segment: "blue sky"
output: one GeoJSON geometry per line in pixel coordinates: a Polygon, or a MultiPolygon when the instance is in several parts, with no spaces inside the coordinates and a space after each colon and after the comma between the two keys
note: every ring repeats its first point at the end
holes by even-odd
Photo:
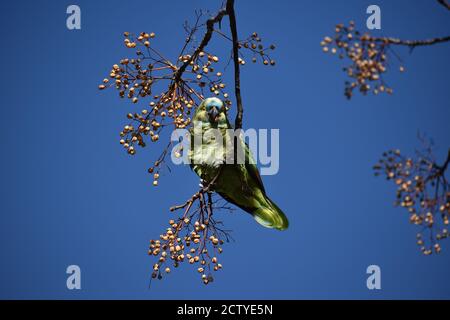
{"type": "MultiPolygon", "coordinates": [[[[148,148],[131,159],[118,145],[118,133],[129,111],[137,107],[118,99],[116,92],[99,92],[97,87],[112,65],[129,53],[122,45],[122,32],[154,31],[157,35],[155,46],[175,58],[183,38],[182,21],[193,17],[194,9],[209,9],[214,13],[221,1],[137,1],[28,1],[0,2],[3,59],[1,131],[2,136],[0,225],[1,247],[0,298],[130,298],[151,299],[272,298],[309,299],[450,298],[448,275],[450,264],[450,242],[444,242],[442,255],[422,256],[415,243],[416,228],[408,224],[407,214],[391,205],[395,196],[394,186],[374,177],[371,168],[383,151],[393,147],[412,153],[417,145],[416,133],[419,129],[435,139],[437,156],[443,160],[447,151],[450,134],[448,123],[450,117],[448,83],[450,46],[445,44],[415,49],[412,55],[405,49],[396,50],[404,58],[407,71],[403,75],[393,70],[388,78],[395,91],[393,96],[356,96],[350,102],[343,97],[344,79],[341,61],[322,53],[319,44],[324,35],[332,35],[336,23],[352,20],[364,31],[368,1],[235,1],[240,37],[257,30],[267,42],[276,44],[276,68],[247,64],[242,71],[242,87],[245,109],[244,128],[280,128],[280,170],[277,175],[263,177],[267,192],[290,218],[290,229],[283,233],[262,228],[248,215],[240,211],[222,216],[236,241],[225,246],[222,260],[224,268],[211,286],[204,287],[194,270],[186,266],[147,289],[153,260],[146,255],[148,240],[159,235],[170,217],[167,208],[188,198],[196,189],[199,180],[187,167],[178,167],[170,174],[165,174],[158,188],[154,188],[146,170],[159,152],[148,148]],[[65,25],[67,5],[76,3],[82,8],[82,30],[69,32],[65,25]],[[382,291],[369,291],[366,287],[366,267],[372,264],[380,265],[382,274],[382,291]],[[66,266],[78,264],[82,272],[82,290],[70,292],[66,287],[66,266]]],[[[450,26],[449,13],[433,1],[398,1],[377,1],[382,11],[382,29],[375,34],[421,39],[449,34],[450,26]]],[[[228,43],[217,39],[210,45],[218,52],[229,52],[228,43]]]]}

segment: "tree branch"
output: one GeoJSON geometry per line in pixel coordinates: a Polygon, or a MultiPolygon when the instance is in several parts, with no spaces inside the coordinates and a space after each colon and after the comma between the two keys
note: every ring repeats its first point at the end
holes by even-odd
{"type": "Polygon", "coordinates": [[[234,74],[235,72],[235,92],[237,107],[237,112],[235,120],[235,129],[241,129],[242,127],[243,110],[241,94],[240,89],[240,73],[239,54],[238,52],[239,48],[237,30],[236,20],[234,8],[234,0],[228,0],[226,5],[226,9],[230,20],[230,27],[232,36],[233,48],[234,74]]]}
{"type": "Polygon", "coordinates": [[[212,36],[214,29],[214,25],[221,22],[222,18],[227,14],[227,10],[221,9],[215,16],[207,20],[206,25],[207,30],[206,31],[200,44],[196,49],[191,57],[182,64],[178,70],[177,70],[173,79],[172,86],[176,84],[176,83],[180,81],[183,74],[190,63],[196,59],[200,52],[202,52],[209,42],[212,36]]]}
{"type": "Polygon", "coordinates": [[[450,10],[450,5],[449,2],[448,4],[446,0],[437,0],[440,4],[449,10],[450,10]]]}
{"type": "Polygon", "coordinates": [[[404,40],[396,38],[388,37],[371,37],[370,39],[374,41],[382,41],[389,44],[401,45],[410,46],[408,47],[424,46],[436,44],[450,41],[450,36],[444,36],[446,37],[441,37],[429,39],[421,40],[404,40]]]}

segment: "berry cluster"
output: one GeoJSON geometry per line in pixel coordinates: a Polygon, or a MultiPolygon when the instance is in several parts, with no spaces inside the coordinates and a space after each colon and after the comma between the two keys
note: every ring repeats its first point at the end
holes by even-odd
{"type": "Polygon", "coordinates": [[[444,166],[440,166],[435,163],[429,149],[426,154],[419,154],[417,159],[408,158],[403,156],[399,150],[391,150],[384,153],[379,163],[374,166],[375,175],[385,175],[388,180],[392,181],[396,184],[397,188],[395,205],[405,208],[409,214],[409,221],[413,224],[420,226],[422,230],[417,236],[417,243],[420,247],[422,252],[427,255],[433,252],[439,253],[441,249],[439,241],[450,236],[448,229],[450,214],[450,185],[445,176],[445,172],[448,162],[444,166]],[[423,231],[429,231],[430,237],[424,238],[422,234],[423,231]],[[426,244],[428,238],[431,243],[426,244]]]}
{"type": "Polygon", "coordinates": [[[222,96],[227,104],[231,104],[225,91],[225,85],[222,80],[222,72],[215,72],[214,64],[219,62],[219,58],[215,55],[201,51],[194,59],[189,55],[180,55],[176,65],[166,59],[155,49],[150,45],[150,40],[155,38],[155,34],[142,32],[136,37],[126,31],[124,43],[127,48],[136,49],[136,58],[124,58],[117,64],[113,65],[108,78],[105,78],[99,88],[101,90],[114,86],[118,91],[121,98],[128,98],[133,103],[138,103],[140,99],[147,97],[151,100],[146,108],[140,111],[126,114],[129,121],[120,132],[120,143],[130,155],[135,155],[137,146],[146,147],[146,140],[153,142],[159,141],[160,132],[165,126],[170,125],[176,128],[187,128],[191,123],[191,111],[205,96],[204,88],[208,88],[210,92],[218,96],[222,96]],[[154,95],[157,84],[165,81],[168,85],[168,89],[163,93],[154,95]],[[189,66],[181,78],[177,79],[180,66],[185,63],[189,63],[189,66]]]}
{"type": "Polygon", "coordinates": [[[176,207],[172,207],[171,211],[183,208],[185,209],[184,214],[176,220],[173,219],[169,220],[169,226],[159,239],[150,241],[149,255],[155,256],[158,260],[153,266],[152,278],[162,279],[164,273],[167,274],[171,272],[171,266],[177,268],[181,263],[186,262],[195,266],[204,284],[207,284],[213,281],[213,273],[222,269],[222,265],[217,258],[223,251],[222,247],[224,240],[229,241],[229,235],[226,230],[221,229],[217,226],[222,223],[213,218],[212,213],[214,208],[229,209],[225,207],[219,207],[212,201],[210,193],[204,192],[198,192],[186,204],[176,207]],[[198,202],[198,208],[193,211],[193,206],[194,202],[198,202]]]}
{"type": "MultiPolygon", "coordinates": [[[[353,95],[353,90],[358,89],[361,93],[365,95],[369,92],[376,94],[386,92],[384,93],[393,94],[393,89],[387,85],[383,77],[388,68],[388,53],[391,52],[398,58],[393,50],[390,46],[390,42],[386,39],[373,37],[366,33],[362,35],[359,31],[355,30],[355,26],[352,20],[348,27],[343,24],[338,24],[335,29],[335,33],[334,37],[325,37],[321,42],[322,50],[326,53],[337,54],[340,59],[348,58],[351,64],[343,69],[351,80],[345,81],[345,89],[344,94],[349,100],[353,95]]],[[[398,69],[402,72],[406,69],[401,65],[398,69]]]]}
{"type": "MultiPolygon", "coordinates": [[[[255,63],[259,60],[265,65],[275,66],[276,63],[274,59],[271,58],[268,52],[272,51],[276,48],[273,44],[267,47],[263,45],[261,37],[255,32],[250,36],[244,40],[239,42],[238,47],[239,49],[244,48],[248,50],[253,54],[252,58],[252,62],[255,63]]],[[[244,65],[246,61],[242,58],[239,59],[240,64],[244,65]]]]}

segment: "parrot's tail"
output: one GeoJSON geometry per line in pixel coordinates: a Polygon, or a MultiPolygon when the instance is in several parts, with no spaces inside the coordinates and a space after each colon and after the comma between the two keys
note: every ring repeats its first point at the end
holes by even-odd
{"type": "Polygon", "coordinates": [[[265,199],[268,205],[267,206],[263,206],[251,212],[256,221],[263,226],[268,228],[272,228],[280,230],[284,230],[288,228],[289,224],[288,220],[286,216],[278,206],[266,196],[265,199]]]}

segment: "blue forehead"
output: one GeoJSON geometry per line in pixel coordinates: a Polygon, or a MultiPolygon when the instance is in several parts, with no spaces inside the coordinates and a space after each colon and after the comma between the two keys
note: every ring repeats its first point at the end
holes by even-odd
{"type": "Polygon", "coordinates": [[[209,108],[214,106],[220,108],[222,106],[222,102],[218,99],[210,99],[206,101],[205,105],[208,109],[209,108]]]}

